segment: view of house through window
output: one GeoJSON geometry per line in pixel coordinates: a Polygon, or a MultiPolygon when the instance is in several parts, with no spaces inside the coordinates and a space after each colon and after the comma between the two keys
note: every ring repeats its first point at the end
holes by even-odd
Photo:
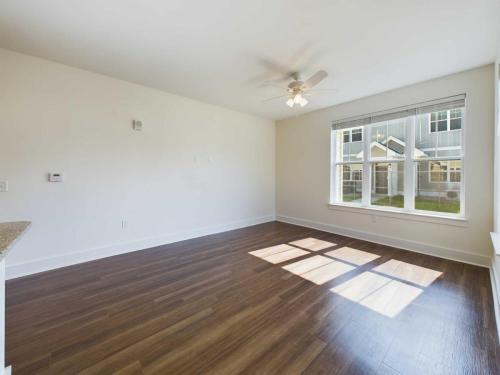
{"type": "Polygon", "coordinates": [[[451,214],[463,214],[461,198],[462,194],[463,172],[462,164],[463,150],[462,146],[464,107],[431,111],[389,120],[371,123],[367,125],[332,131],[333,161],[332,195],[333,203],[347,203],[360,206],[383,207],[404,211],[422,211],[451,214]],[[406,147],[408,143],[414,147],[406,147]]]}

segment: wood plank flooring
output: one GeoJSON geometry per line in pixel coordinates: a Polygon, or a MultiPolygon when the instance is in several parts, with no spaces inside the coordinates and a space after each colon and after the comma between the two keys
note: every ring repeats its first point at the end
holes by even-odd
{"type": "Polygon", "coordinates": [[[497,340],[489,273],[486,269],[278,222],[274,222],[95,261],[8,281],[6,289],[6,359],[15,374],[375,374],[500,374],[500,348],[497,340]]]}

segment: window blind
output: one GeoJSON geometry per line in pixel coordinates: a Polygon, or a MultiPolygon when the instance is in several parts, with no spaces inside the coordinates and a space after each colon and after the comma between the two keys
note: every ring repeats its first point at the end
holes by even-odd
{"type": "Polygon", "coordinates": [[[332,121],[332,129],[337,130],[355,127],[365,126],[369,124],[412,116],[422,114],[451,109],[465,107],[466,94],[459,95],[423,102],[391,109],[353,117],[332,121]]]}

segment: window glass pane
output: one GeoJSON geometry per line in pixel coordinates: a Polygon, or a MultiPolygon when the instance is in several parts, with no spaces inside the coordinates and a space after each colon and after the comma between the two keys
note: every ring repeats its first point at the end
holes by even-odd
{"type": "Polygon", "coordinates": [[[416,163],[415,209],[421,210],[450,213],[460,213],[460,180],[461,161],[421,161],[416,163]],[[455,173],[452,178],[459,181],[452,181],[451,173],[455,173]]]}
{"type": "Polygon", "coordinates": [[[343,142],[346,143],[350,142],[350,132],[348,131],[344,131],[343,134],[343,142]]]}
{"type": "Polygon", "coordinates": [[[440,132],[436,134],[437,139],[435,157],[447,157],[454,156],[461,157],[462,153],[461,145],[462,143],[462,130],[459,129],[452,132],[440,132]]]}
{"type": "Polygon", "coordinates": [[[410,120],[406,118],[391,120],[371,125],[371,133],[370,152],[371,160],[384,160],[405,159],[406,131],[410,120]]]}
{"type": "Polygon", "coordinates": [[[450,122],[450,130],[454,130],[461,129],[461,119],[459,118],[455,119],[451,119],[450,122]]]}
{"type": "Polygon", "coordinates": [[[445,131],[447,131],[447,120],[443,120],[445,121],[439,121],[437,124],[438,132],[445,131]]]}
{"type": "Polygon", "coordinates": [[[450,114],[456,117],[450,120],[450,129],[447,128],[447,121],[442,121],[430,122],[431,118],[443,117],[447,111],[437,112],[429,114],[418,115],[416,119],[415,140],[415,159],[424,159],[430,157],[462,157],[462,118],[457,116],[461,116],[463,112],[462,108],[450,110],[450,114]]]}
{"type": "Polygon", "coordinates": [[[436,157],[437,133],[435,132],[436,128],[436,122],[431,123],[430,120],[431,116],[436,114],[434,113],[430,115],[428,114],[421,114],[416,117],[415,140],[415,158],[420,159],[418,158],[436,157]]]}
{"type": "Polygon", "coordinates": [[[357,181],[361,181],[362,179],[362,171],[360,170],[353,170],[351,174],[351,179],[357,181]]]}
{"type": "Polygon", "coordinates": [[[460,182],[461,180],[461,161],[454,160],[449,162],[449,181],[452,182],[460,182]]]}
{"type": "Polygon", "coordinates": [[[437,112],[437,117],[436,115],[437,120],[447,120],[448,112],[446,111],[439,111],[441,112],[437,112]]]}
{"type": "Polygon", "coordinates": [[[452,109],[450,112],[450,117],[451,119],[455,118],[459,118],[462,117],[462,109],[460,108],[458,109],[452,109]]]}
{"type": "Polygon", "coordinates": [[[350,164],[349,166],[345,165],[337,165],[337,187],[339,195],[339,201],[342,202],[357,203],[361,203],[362,191],[362,174],[363,164],[350,164]]]}
{"type": "Polygon", "coordinates": [[[339,159],[340,161],[347,162],[350,160],[350,143],[341,143],[339,149],[341,155],[339,159]]]}
{"type": "Polygon", "coordinates": [[[352,142],[357,142],[362,141],[362,129],[353,129],[351,135],[352,133],[351,139],[352,137],[352,142]]]}
{"type": "MultiPolygon", "coordinates": [[[[336,146],[336,162],[342,162],[363,161],[363,142],[345,142],[346,136],[347,131],[350,138],[351,133],[351,129],[341,131],[337,131],[336,146]]],[[[360,130],[359,128],[356,129],[360,130]]]]}
{"type": "Polygon", "coordinates": [[[447,180],[448,162],[446,161],[430,161],[429,164],[430,182],[446,182],[447,180]]]}
{"type": "Polygon", "coordinates": [[[403,208],[404,206],[404,162],[397,162],[393,163],[371,163],[372,179],[371,204],[379,206],[385,206],[403,208]]]}
{"type": "Polygon", "coordinates": [[[348,165],[344,165],[343,168],[343,178],[344,180],[348,180],[352,179],[350,177],[350,166],[348,165]]]}

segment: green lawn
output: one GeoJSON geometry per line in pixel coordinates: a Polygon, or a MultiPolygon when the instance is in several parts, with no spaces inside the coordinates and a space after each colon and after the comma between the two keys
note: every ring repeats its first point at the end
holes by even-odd
{"type": "MultiPolygon", "coordinates": [[[[439,201],[438,199],[426,197],[416,197],[415,202],[415,208],[419,210],[425,210],[441,212],[454,213],[460,213],[460,206],[459,201],[454,201],[442,199],[439,201]]],[[[389,206],[402,208],[404,205],[404,199],[402,195],[398,195],[393,197],[385,197],[371,203],[374,205],[389,206]]]]}
{"type": "Polygon", "coordinates": [[[395,207],[403,208],[404,206],[404,197],[401,195],[397,195],[397,196],[381,198],[371,203],[374,205],[388,206],[395,207]]]}
{"type": "Polygon", "coordinates": [[[342,199],[343,202],[350,202],[359,199],[361,199],[361,193],[356,193],[358,194],[349,193],[351,194],[343,194],[342,199]]]}

